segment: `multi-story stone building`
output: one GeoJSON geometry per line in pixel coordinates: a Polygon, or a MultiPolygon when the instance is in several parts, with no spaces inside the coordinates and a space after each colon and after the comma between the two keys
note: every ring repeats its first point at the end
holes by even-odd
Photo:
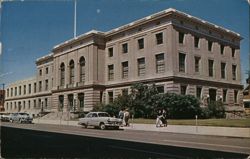
{"type": "MultiPolygon", "coordinates": [[[[45,101],[41,103],[47,103],[46,108],[52,111],[91,111],[94,105],[100,102],[109,103],[120,94],[124,93],[128,93],[131,85],[136,82],[151,83],[156,83],[159,91],[193,95],[200,99],[203,106],[206,106],[209,101],[222,100],[227,108],[233,109],[242,106],[242,94],[240,56],[240,40],[242,39],[239,34],[174,9],[169,9],[138,20],[107,32],[102,32],[93,30],[56,46],[52,49],[52,53],[36,61],[38,73],[35,79],[39,91],[32,97],[38,100],[45,101]]],[[[14,98],[8,96],[8,92],[18,86],[10,85],[7,89],[6,109],[10,103],[14,103],[14,98]]]]}

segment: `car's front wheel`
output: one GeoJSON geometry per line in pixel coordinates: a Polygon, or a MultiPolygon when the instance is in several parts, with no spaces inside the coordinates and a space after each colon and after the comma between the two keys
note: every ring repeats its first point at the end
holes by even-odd
{"type": "Polygon", "coordinates": [[[105,124],[104,123],[100,123],[100,125],[99,126],[101,130],[105,130],[106,128],[105,124]]]}
{"type": "Polygon", "coordinates": [[[87,128],[89,126],[87,124],[83,124],[84,128],[87,128]]]}

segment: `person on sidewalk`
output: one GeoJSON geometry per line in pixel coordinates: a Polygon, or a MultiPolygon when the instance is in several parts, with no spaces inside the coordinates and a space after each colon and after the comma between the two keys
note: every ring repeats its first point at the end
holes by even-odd
{"type": "Polygon", "coordinates": [[[118,118],[121,119],[122,119],[122,126],[126,125],[125,124],[125,120],[124,115],[125,112],[123,108],[119,111],[118,118]]]}
{"type": "Polygon", "coordinates": [[[162,115],[161,120],[164,127],[167,127],[167,112],[164,108],[162,111],[162,115]]]}
{"type": "Polygon", "coordinates": [[[126,109],[124,113],[125,126],[129,126],[129,122],[130,114],[127,108],[126,109]]]}
{"type": "Polygon", "coordinates": [[[162,123],[161,119],[162,117],[162,111],[160,110],[158,110],[157,114],[156,123],[156,127],[161,127],[162,123]]]}

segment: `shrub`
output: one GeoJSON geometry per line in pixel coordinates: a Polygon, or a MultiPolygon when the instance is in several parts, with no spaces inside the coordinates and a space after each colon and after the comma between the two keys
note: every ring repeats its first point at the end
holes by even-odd
{"type": "Polygon", "coordinates": [[[210,102],[208,105],[208,109],[210,110],[210,117],[217,118],[225,118],[225,108],[222,101],[212,101],[214,102],[210,102]]]}

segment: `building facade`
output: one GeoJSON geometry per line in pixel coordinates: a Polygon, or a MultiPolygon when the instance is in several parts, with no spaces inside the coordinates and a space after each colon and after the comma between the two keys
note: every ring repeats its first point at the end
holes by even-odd
{"type": "MultiPolygon", "coordinates": [[[[129,93],[132,83],[141,82],[148,84],[155,83],[161,92],[193,95],[200,99],[202,106],[207,106],[208,102],[222,100],[228,110],[233,110],[242,107],[242,95],[240,56],[240,40],[242,39],[239,34],[197,18],[174,9],[168,9],[112,30],[106,32],[102,32],[93,30],[56,46],[52,49],[52,53],[37,60],[37,74],[33,81],[39,91],[32,96],[43,104],[38,105],[38,109],[44,109],[45,103],[48,110],[53,111],[87,112],[92,110],[94,105],[101,102],[106,103],[112,102],[119,94],[125,93],[129,93]]],[[[14,102],[15,98],[8,96],[8,92],[15,89],[16,85],[10,85],[7,89],[7,95],[5,107],[10,108],[8,105],[14,102]]]]}

